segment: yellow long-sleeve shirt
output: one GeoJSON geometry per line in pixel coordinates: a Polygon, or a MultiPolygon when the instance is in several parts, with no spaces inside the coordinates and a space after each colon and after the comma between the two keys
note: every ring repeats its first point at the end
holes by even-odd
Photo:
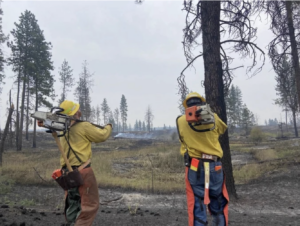
{"type": "MultiPolygon", "coordinates": [[[[76,166],[80,165],[85,162],[92,157],[91,142],[100,143],[98,142],[103,142],[108,139],[112,131],[112,127],[108,125],[101,129],[94,126],[88,122],[81,122],[73,125],[65,135],[65,137],[61,137],[60,140],[61,144],[66,155],[67,155],[69,150],[69,146],[65,138],[66,137],[68,139],[71,146],[74,151],[83,163],[80,163],[78,159],[77,159],[72,150],[70,150],[69,156],[68,160],[72,166],[76,166]]],[[[65,165],[65,161],[61,155],[60,160],[61,167],[65,165]]]]}
{"type": "MultiPolygon", "coordinates": [[[[227,125],[219,118],[217,114],[214,114],[215,120],[215,127],[212,131],[204,132],[197,132],[191,129],[186,120],[186,116],[184,115],[178,118],[178,125],[179,133],[184,143],[181,142],[181,146],[180,151],[182,155],[185,153],[185,145],[187,146],[188,152],[190,156],[196,158],[200,158],[202,153],[206,154],[213,155],[217,156],[221,158],[223,157],[223,152],[219,142],[219,136],[223,134],[227,130],[227,125]]],[[[201,125],[196,127],[196,129],[201,130],[211,128],[212,124],[207,125],[201,125]]]]}

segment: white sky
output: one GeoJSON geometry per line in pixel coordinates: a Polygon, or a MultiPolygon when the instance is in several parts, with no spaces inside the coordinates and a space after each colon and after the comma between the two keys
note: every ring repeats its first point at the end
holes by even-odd
{"type": "MultiPolygon", "coordinates": [[[[128,105],[128,122],[133,126],[136,119],[143,121],[146,109],[149,104],[154,114],[154,127],[166,125],[175,126],[175,119],[179,114],[177,89],[178,91],[177,78],[182,70],[186,65],[182,45],[182,41],[185,18],[185,12],[181,11],[183,1],[146,1],[141,5],[135,4],[133,0],[128,1],[5,1],[1,4],[4,12],[3,21],[3,30],[6,35],[15,27],[14,22],[19,23],[19,16],[27,9],[35,15],[40,27],[44,31],[45,39],[53,44],[52,53],[55,70],[52,72],[56,79],[55,88],[56,93],[59,97],[61,92],[58,74],[58,69],[65,58],[73,70],[74,76],[77,82],[81,69],[82,62],[86,59],[89,64],[89,70],[94,73],[93,79],[94,83],[91,94],[93,106],[100,105],[105,97],[111,110],[119,107],[122,94],[126,97],[128,105]]],[[[245,69],[236,70],[233,84],[239,86],[243,95],[243,100],[251,111],[259,116],[259,123],[263,124],[265,119],[272,118],[284,118],[284,114],[280,108],[273,104],[276,97],[275,88],[276,83],[274,79],[275,74],[271,66],[269,59],[266,55],[266,64],[261,73],[249,79],[245,73],[245,69]]],[[[201,59],[195,64],[196,70],[191,69],[186,72],[186,81],[189,89],[204,94],[201,82],[204,78],[203,63],[201,59]]],[[[0,125],[3,129],[6,118],[4,110],[7,106],[8,94],[12,86],[12,73],[10,67],[5,67],[6,76],[4,89],[1,95],[0,125]]],[[[267,53],[266,46],[273,36],[265,23],[259,22],[257,44],[267,53]]],[[[237,55],[235,65],[250,65],[250,60],[241,61],[237,55]]],[[[10,55],[9,49],[3,46],[6,58],[10,55]]],[[[73,91],[66,95],[70,100],[74,100],[73,91]]],[[[14,89],[14,102],[16,96],[14,89]]]]}

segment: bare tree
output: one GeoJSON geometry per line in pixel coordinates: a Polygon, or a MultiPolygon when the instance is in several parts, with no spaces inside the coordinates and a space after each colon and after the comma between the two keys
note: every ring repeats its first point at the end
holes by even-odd
{"type": "MultiPolygon", "coordinates": [[[[205,75],[204,84],[206,100],[225,123],[227,123],[226,107],[224,98],[232,81],[233,71],[238,68],[243,67],[243,65],[233,68],[229,66],[233,62],[233,58],[228,55],[228,52],[234,52],[239,54],[241,58],[252,57],[252,63],[246,67],[246,72],[250,77],[260,72],[265,61],[264,52],[255,44],[256,32],[257,29],[253,27],[250,17],[256,13],[251,6],[251,1],[244,0],[240,1],[198,1],[194,3],[190,0],[184,2],[184,9],[186,12],[186,25],[184,29],[184,38],[183,43],[184,53],[187,61],[187,65],[183,70],[178,78],[179,88],[179,92],[182,97],[189,92],[184,79],[185,78],[184,71],[193,64],[196,59],[203,56],[205,75]],[[194,56],[194,49],[202,44],[202,51],[198,55],[194,56]],[[257,58],[259,53],[263,60],[257,58]],[[202,35],[202,43],[200,41],[200,35],[202,35]],[[259,59],[261,63],[257,66],[259,59]]],[[[228,192],[231,197],[237,197],[233,178],[231,158],[229,143],[228,131],[224,135],[220,137],[220,141],[224,154],[222,161],[224,166],[224,170],[226,175],[226,183],[228,192]]]]}
{"type": "Polygon", "coordinates": [[[146,125],[148,132],[150,132],[152,127],[153,123],[154,116],[150,107],[149,105],[146,111],[145,116],[146,125]]]}

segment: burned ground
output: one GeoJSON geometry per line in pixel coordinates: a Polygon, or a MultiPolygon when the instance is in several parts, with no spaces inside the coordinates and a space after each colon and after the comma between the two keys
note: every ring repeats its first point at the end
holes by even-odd
{"type": "MultiPolygon", "coordinates": [[[[268,168],[272,164],[271,170],[263,173],[259,178],[253,179],[241,184],[236,185],[238,200],[230,203],[229,210],[229,225],[238,226],[244,225],[263,226],[279,225],[277,226],[289,225],[293,226],[300,225],[300,166],[299,161],[293,161],[293,159],[277,159],[269,162],[268,168]]],[[[187,219],[186,198],[183,190],[172,193],[134,191],[129,189],[119,188],[104,188],[100,187],[99,190],[101,204],[94,225],[115,226],[113,225],[130,226],[158,226],[162,225],[177,226],[182,226],[187,225],[187,219]]],[[[17,184],[12,185],[11,190],[0,195],[0,225],[13,225],[17,226],[26,225],[60,225],[65,225],[63,213],[63,196],[64,192],[57,186],[28,186],[17,184]]],[[[232,154],[233,164],[242,166],[246,164],[250,166],[256,167],[255,149],[262,149],[271,148],[262,145],[257,147],[252,147],[251,151],[243,152],[237,151],[233,149],[232,154]]],[[[137,166],[131,163],[139,159],[136,156],[136,159],[132,158],[125,158],[120,161],[113,162],[114,166],[120,173],[129,171],[137,166]]],[[[115,150],[119,143],[115,144],[113,139],[106,144],[104,143],[97,147],[102,147],[115,150]]],[[[128,141],[126,145],[130,146],[138,145],[135,141],[128,141]]],[[[300,140],[293,140],[294,144],[300,143],[300,140]]],[[[140,145],[145,145],[140,141],[140,145]]],[[[0,183],[9,183],[4,181],[0,183]]]]}

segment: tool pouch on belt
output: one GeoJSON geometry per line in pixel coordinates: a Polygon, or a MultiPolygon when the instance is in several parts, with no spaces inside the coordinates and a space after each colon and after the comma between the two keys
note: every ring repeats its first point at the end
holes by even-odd
{"type": "Polygon", "coordinates": [[[72,188],[78,187],[82,185],[83,185],[83,179],[80,173],[77,168],[72,171],[73,172],[68,172],[63,174],[59,177],[54,180],[65,190],[68,190],[72,188]]]}

